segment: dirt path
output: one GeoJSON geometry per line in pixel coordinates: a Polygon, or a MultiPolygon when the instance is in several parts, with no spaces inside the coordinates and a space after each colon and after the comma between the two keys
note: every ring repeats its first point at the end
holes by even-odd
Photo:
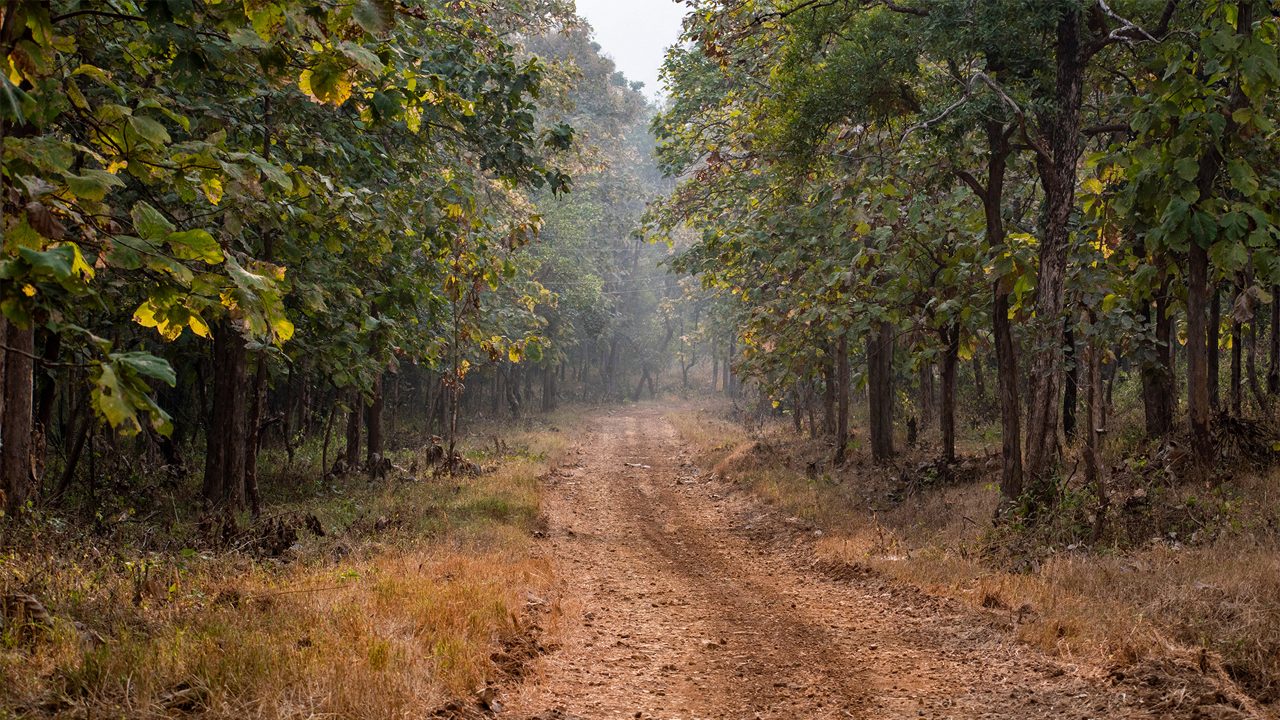
{"type": "Polygon", "coordinates": [[[872,577],[838,581],[805,567],[804,554],[779,544],[778,537],[799,538],[716,483],[701,479],[660,408],[643,407],[602,413],[585,425],[592,428],[548,483],[549,541],[560,581],[558,649],[538,661],[528,680],[505,697],[503,718],[683,718],[1149,718],[1137,698],[1088,671],[1064,666],[1012,641],[973,614],[872,577]]]}

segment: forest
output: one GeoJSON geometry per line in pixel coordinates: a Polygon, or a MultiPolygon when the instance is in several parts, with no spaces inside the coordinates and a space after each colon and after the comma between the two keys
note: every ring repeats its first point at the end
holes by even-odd
{"type": "Polygon", "coordinates": [[[681,36],[668,40],[659,93],[621,72],[573,0],[7,0],[0,10],[0,150],[0,717],[851,717],[1273,717],[1280,698],[1280,171],[1280,3],[1269,0],[681,0],[681,36]]]}

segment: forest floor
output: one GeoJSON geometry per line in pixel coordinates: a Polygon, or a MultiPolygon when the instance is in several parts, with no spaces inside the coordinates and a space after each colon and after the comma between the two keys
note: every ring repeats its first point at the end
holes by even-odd
{"type": "Polygon", "coordinates": [[[1110,675],[1106,667],[1064,661],[1017,640],[1005,620],[852,565],[819,562],[812,548],[823,531],[770,508],[716,474],[704,471],[662,407],[649,404],[596,412],[544,485],[544,510],[550,523],[544,547],[556,575],[549,622],[556,650],[535,661],[524,682],[506,690],[500,717],[527,720],[618,718],[1048,718],[1245,717],[1225,696],[1184,683],[1177,692],[1209,699],[1173,706],[1168,689],[1110,675]]]}

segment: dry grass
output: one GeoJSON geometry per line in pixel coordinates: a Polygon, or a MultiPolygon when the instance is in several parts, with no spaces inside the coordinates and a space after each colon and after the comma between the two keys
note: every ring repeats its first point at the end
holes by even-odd
{"type": "MultiPolygon", "coordinates": [[[[1174,658],[1221,670],[1263,703],[1280,700],[1280,548],[1275,539],[1277,473],[1235,478],[1232,493],[1208,492],[1202,487],[1171,488],[1164,505],[1185,512],[1199,532],[1171,537],[1158,527],[1168,521],[1162,517],[1145,531],[1156,536],[1135,545],[1088,545],[1088,527],[1079,530],[1084,540],[1072,540],[1069,531],[1048,541],[993,530],[991,520],[999,497],[995,476],[984,468],[968,481],[904,487],[899,470],[878,468],[856,454],[851,466],[835,474],[821,462],[830,455],[831,446],[797,437],[780,423],[750,434],[739,425],[716,418],[724,408],[682,408],[670,416],[687,441],[702,453],[702,462],[785,513],[808,520],[825,531],[815,550],[825,559],[868,567],[932,592],[990,610],[1009,622],[1021,639],[1065,657],[1085,658],[1119,668],[1174,658]],[[1023,549],[1029,561],[1014,569],[1007,561],[1009,545],[1046,543],[1023,549]]],[[[987,442],[969,437],[961,446],[981,449],[987,442]]],[[[922,457],[906,457],[900,465],[913,468],[922,457]]]]}
{"type": "Polygon", "coordinates": [[[105,543],[100,534],[77,533],[53,518],[27,529],[11,529],[0,564],[0,596],[23,593],[36,597],[54,617],[52,627],[34,632],[10,622],[0,641],[0,716],[163,717],[176,710],[199,711],[210,717],[301,718],[305,717],[382,718],[423,717],[452,698],[465,698],[498,673],[493,653],[529,633],[526,605],[530,594],[541,594],[550,583],[550,567],[531,553],[530,531],[539,523],[538,477],[566,444],[560,432],[535,430],[507,435],[508,445],[518,450],[504,458],[498,470],[475,478],[419,478],[370,483],[359,477],[340,481],[318,500],[277,504],[268,512],[313,511],[327,531],[325,537],[304,536],[280,558],[265,558],[234,550],[153,549],[166,543],[105,543]]]}

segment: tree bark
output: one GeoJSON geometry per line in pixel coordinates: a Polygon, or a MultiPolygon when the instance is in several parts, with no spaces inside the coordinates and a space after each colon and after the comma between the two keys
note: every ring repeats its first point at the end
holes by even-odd
{"type": "Polygon", "coordinates": [[[214,328],[213,338],[212,407],[206,433],[206,460],[203,487],[204,499],[212,505],[237,510],[245,506],[245,477],[248,436],[245,382],[247,359],[244,339],[230,321],[222,321],[214,328]]]}
{"type": "Polygon", "coordinates": [[[384,444],[383,421],[385,398],[385,373],[380,373],[374,382],[371,400],[365,409],[366,431],[366,469],[372,475],[379,473],[384,453],[384,444]]]}
{"type": "Polygon", "coordinates": [[[1154,439],[1164,437],[1172,430],[1176,397],[1171,360],[1172,318],[1168,316],[1169,296],[1167,278],[1162,283],[1154,304],[1154,316],[1150,302],[1146,304],[1142,313],[1147,337],[1152,344],[1151,351],[1141,364],[1140,371],[1147,436],[1154,439]]]}
{"type": "Polygon", "coordinates": [[[542,412],[551,412],[555,410],[558,404],[557,400],[556,369],[549,361],[543,368],[542,389],[542,412]]]}
{"type": "Polygon", "coordinates": [[[1246,374],[1249,388],[1259,412],[1264,411],[1268,405],[1266,397],[1260,382],[1258,371],[1259,339],[1261,320],[1261,309],[1255,304],[1249,330],[1248,351],[1246,363],[1246,374]]]}
{"type": "Polygon", "coordinates": [[[0,411],[0,495],[5,509],[11,513],[36,498],[39,486],[39,479],[33,470],[34,392],[34,328],[21,328],[0,316],[0,353],[3,357],[1,370],[3,405],[0,411]]]}
{"type": "Polygon", "coordinates": [[[344,459],[347,472],[354,472],[359,466],[359,455],[361,439],[361,429],[364,403],[359,391],[351,390],[350,395],[351,406],[349,410],[345,437],[346,443],[344,450],[344,459]]]}
{"type": "Polygon", "coordinates": [[[847,332],[842,332],[837,342],[837,348],[835,362],[835,374],[837,403],[838,407],[836,417],[836,453],[834,459],[835,465],[841,465],[845,463],[849,436],[849,401],[850,397],[849,378],[850,373],[847,332]]]}
{"type": "Polygon", "coordinates": [[[957,368],[959,352],[960,330],[959,326],[954,324],[942,330],[943,352],[941,366],[941,412],[939,420],[942,449],[942,462],[949,465],[956,461],[955,402],[957,368]]]}
{"type": "Polygon", "coordinates": [[[1221,324],[1221,295],[1219,286],[1214,282],[1209,309],[1209,318],[1207,327],[1208,367],[1208,375],[1210,407],[1213,412],[1221,409],[1220,377],[1221,373],[1220,364],[1221,342],[1220,336],[1221,324]]]}
{"type": "MultiPolygon", "coordinates": [[[[993,281],[993,327],[996,361],[997,396],[1000,409],[1002,442],[1001,513],[1014,505],[1023,496],[1023,470],[1021,440],[1018,357],[1010,318],[1010,292],[1003,277],[993,281]]],[[[1008,158],[1012,151],[1006,130],[1000,122],[990,121],[987,125],[988,153],[988,174],[986,187],[974,185],[983,202],[987,241],[993,252],[998,255],[1006,250],[1006,234],[1003,215],[1003,200],[1008,158]]]]}
{"type": "Polygon", "coordinates": [[[935,400],[936,390],[934,375],[934,362],[922,362],[919,367],[918,378],[920,399],[919,430],[922,434],[926,433],[931,426],[937,413],[935,400]]]}
{"type": "Polygon", "coordinates": [[[1199,470],[1203,472],[1211,464],[1214,451],[1210,434],[1209,356],[1207,312],[1209,301],[1207,250],[1198,243],[1192,240],[1188,253],[1187,328],[1187,381],[1188,413],[1192,436],[1192,451],[1199,470]]]}
{"type": "Polygon", "coordinates": [[[1076,188],[1080,145],[1080,118],[1085,72],[1091,52],[1084,41],[1083,15],[1079,8],[1071,4],[1060,12],[1055,43],[1056,65],[1054,100],[1040,119],[1043,138],[1048,148],[1038,157],[1037,168],[1045,195],[1045,229],[1041,243],[1035,308],[1038,321],[1035,349],[1029,372],[1029,393],[1026,438],[1026,472],[1032,484],[1030,498],[1034,509],[1053,503],[1056,485],[1052,479],[1058,457],[1059,388],[1062,377],[1062,335],[1067,256],[1076,188]]]}
{"type": "Polygon", "coordinates": [[[1280,394],[1280,285],[1273,285],[1271,289],[1272,299],[1270,310],[1269,367],[1267,382],[1268,392],[1273,395],[1280,394]]]}
{"type": "MultiPolygon", "coordinates": [[[[1086,481],[1094,491],[1096,502],[1096,517],[1093,535],[1095,542],[1100,536],[1104,526],[1108,504],[1105,464],[1101,455],[1106,432],[1106,398],[1103,385],[1102,361],[1104,353],[1095,334],[1091,334],[1085,350],[1085,373],[1087,388],[1088,426],[1084,432],[1085,442],[1084,455],[1086,481]]],[[[1091,311],[1087,319],[1091,328],[1097,321],[1091,311]]]]}
{"type": "Polygon", "coordinates": [[[1243,289],[1238,283],[1237,286],[1231,316],[1231,341],[1230,394],[1230,411],[1233,417],[1242,418],[1243,388],[1243,347],[1242,324],[1235,315],[1234,308],[1239,301],[1243,289]]]}
{"type": "Polygon", "coordinates": [[[1064,436],[1069,440],[1074,440],[1076,429],[1076,414],[1078,399],[1078,390],[1080,374],[1080,364],[1076,351],[1076,342],[1072,323],[1069,319],[1064,326],[1064,361],[1066,376],[1063,393],[1062,427],[1064,436]]]}
{"type": "MultiPolygon", "coordinates": [[[[836,378],[836,360],[832,355],[828,354],[826,362],[823,367],[824,379],[823,395],[824,429],[826,434],[833,435],[837,432],[836,409],[836,398],[838,384],[836,378]]],[[[828,345],[828,352],[832,347],[828,345]]]]}
{"type": "Polygon", "coordinates": [[[873,329],[867,339],[869,429],[873,458],[878,461],[889,460],[894,454],[893,431],[893,356],[894,352],[893,327],[889,322],[880,321],[873,329]]]}

